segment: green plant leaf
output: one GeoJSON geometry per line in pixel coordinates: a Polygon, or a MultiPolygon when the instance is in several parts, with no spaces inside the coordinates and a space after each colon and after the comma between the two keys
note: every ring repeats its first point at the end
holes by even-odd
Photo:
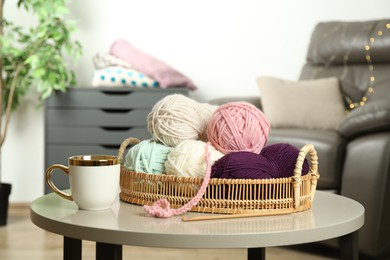
{"type": "Polygon", "coordinates": [[[25,60],[25,64],[29,64],[33,67],[31,68],[35,68],[37,64],[39,61],[39,59],[37,55],[35,54],[32,55],[26,58],[28,59],[25,60]]]}
{"type": "Polygon", "coordinates": [[[48,98],[52,93],[53,92],[51,88],[47,88],[41,95],[40,97],[42,101],[43,100],[44,100],[48,98]]]}
{"type": "Polygon", "coordinates": [[[72,40],[72,35],[76,28],[76,23],[65,18],[65,15],[69,13],[67,6],[68,0],[17,0],[17,7],[23,9],[32,14],[37,22],[30,26],[22,27],[14,25],[12,21],[8,20],[1,20],[4,34],[0,36],[0,53],[3,60],[3,69],[2,73],[3,79],[3,106],[7,105],[10,88],[13,81],[17,84],[11,106],[13,109],[17,108],[21,97],[27,93],[31,87],[35,87],[41,95],[39,99],[43,100],[50,96],[54,90],[66,91],[68,87],[76,83],[74,71],[65,63],[70,60],[77,62],[82,53],[82,45],[77,41],[72,40]],[[16,68],[21,66],[22,69],[18,76],[15,72],[16,68]],[[64,59],[65,52],[70,56],[64,59]]]}
{"type": "Polygon", "coordinates": [[[45,73],[46,72],[44,68],[38,68],[33,71],[33,76],[36,78],[42,77],[45,73]]]}

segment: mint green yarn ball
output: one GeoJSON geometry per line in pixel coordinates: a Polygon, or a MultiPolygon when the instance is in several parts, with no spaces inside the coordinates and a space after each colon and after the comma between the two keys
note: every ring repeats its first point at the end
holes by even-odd
{"type": "Polygon", "coordinates": [[[165,173],[165,163],[167,159],[168,154],[172,148],[164,145],[153,139],[144,140],[130,148],[126,155],[125,160],[124,166],[128,169],[136,172],[140,172],[154,174],[161,174],[165,173]]]}

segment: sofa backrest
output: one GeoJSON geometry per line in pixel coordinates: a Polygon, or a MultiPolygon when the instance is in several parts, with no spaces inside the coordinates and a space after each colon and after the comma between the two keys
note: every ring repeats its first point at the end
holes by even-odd
{"type": "Polygon", "coordinates": [[[390,99],[390,20],[384,20],[345,22],[341,21],[323,22],[316,25],[312,34],[306,58],[306,63],[301,72],[300,79],[312,79],[336,76],[340,79],[341,89],[345,100],[346,108],[358,107],[371,100],[384,99],[390,99]]]}

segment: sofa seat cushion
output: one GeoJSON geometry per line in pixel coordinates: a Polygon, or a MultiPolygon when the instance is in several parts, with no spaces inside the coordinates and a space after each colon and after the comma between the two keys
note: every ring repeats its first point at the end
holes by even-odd
{"type": "Polygon", "coordinates": [[[272,128],[268,141],[268,144],[281,143],[288,143],[300,149],[306,144],[313,144],[317,152],[318,158],[318,164],[320,177],[317,188],[320,189],[329,189],[339,191],[340,187],[342,170],[345,153],[346,142],[344,138],[339,135],[336,131],[318,130],[311,130],[295,128],[272,128]]]}

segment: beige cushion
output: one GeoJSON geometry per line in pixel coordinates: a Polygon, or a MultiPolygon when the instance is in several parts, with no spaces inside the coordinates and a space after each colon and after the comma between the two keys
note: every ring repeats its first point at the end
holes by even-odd
{"type": "Polygon", "coordinates": [[[345,116],[345,110],[339,86],[339,80],[335,77],[311,80],[293,81],[285,80],[272,77],[258,77],[257,82],[260,89],[261,101],[263,106],[263,110],[272,128],[273,127],[296,127],[312,129],[331,129],[335,130],[340,124],[345,116]]]}

